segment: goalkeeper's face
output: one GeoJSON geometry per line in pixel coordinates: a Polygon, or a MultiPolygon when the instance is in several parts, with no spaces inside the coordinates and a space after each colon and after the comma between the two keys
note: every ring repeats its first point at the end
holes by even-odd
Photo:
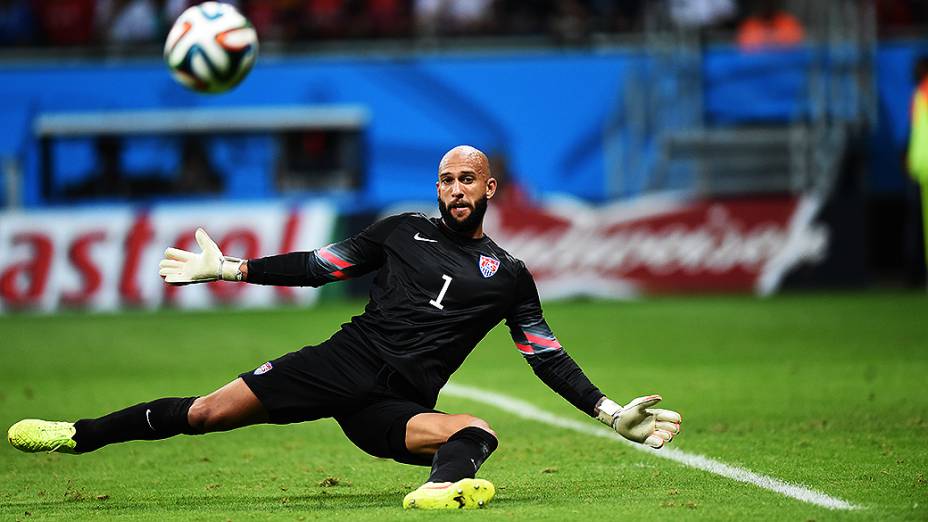
{"type": "Polygon", "coordinates": [[[496,188],[496,180],[491,177],[488,160],[482,152],[470,146],[458,146],[446,153],[439,166],[437,186],[438,204],[444,223],[457,232],[478,237],[482,236],[482,224],[488,201],[494,195],[496,188]]]}

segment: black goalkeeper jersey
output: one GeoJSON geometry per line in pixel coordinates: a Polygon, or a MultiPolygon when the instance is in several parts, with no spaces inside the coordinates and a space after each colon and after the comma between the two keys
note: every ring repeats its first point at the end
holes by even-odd
{"type": "Polygon", "coordinates": [[[585,376],[564,350],[545,322],[533,278],[522,261],[511,256],[488,237],[473,239],[454,233],[438,219],[419,214],[402,214],[382,219],[355,236],[313,251],[273,256],[249,261],[248,282],[262,284],[317,286],[378,270],[370,292],[370,300],[363,313],[342,326],[341,334],[347,335],[395,369],[420,392],[421,400],[433,405],[441,388],[483,337],[501,321],[505,320],[516,345],[542,380],[576,406],[592,416],[597,402],[603,395],[585,376]]]}

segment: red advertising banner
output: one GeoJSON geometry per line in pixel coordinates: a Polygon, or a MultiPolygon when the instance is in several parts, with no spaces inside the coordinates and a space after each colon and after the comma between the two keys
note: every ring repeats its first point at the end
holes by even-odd
{"type": "MultiPolygon", "coordinates": [[[[542,205],[494,203],[487,214],[486,231],[498,244],[525,262],[533,274],[543,299],[588,295],[613,298],[680,292],[775,292],[785,275],[802,263],[819,263],[828,255],[829,237],[827,227],[814,221],[821,204],[815,198],[775,197],[691,201],[668,198],[651,198],[596,207],[569,200],[548,201],[542,205]]],[[[128,307],[160,307],[201,308],[213,306],[265,307],[283,303],[313,304],[319,294],[312,288],[277,288],[220,282],[180,287],[166,286],[158,276],[158,263],[166,246],[196,250],[193,230],[202,225],[227,255],[248,258],[282,252],[314,249],[334,240],[335,210],[322,202],[293,207],[278,203],[240,205],[157,205],[145,211],[126,206],[0,214],[0,311],[27,309],[49,311],[65,308],[111,310],[128,307]]]]}
{"type": "Polygon", "coordinates": [[[801,263],[817,263],[824,259],[828,250],[828,232],[826,226],[813,222],[821,205],[818,199],[810,197],[777,196],[694,201],[670,198],[643,198],[632,202],[593,207],[571,200],[547,202],[543,205],[496,204],[488,214],[486,231],[498,244],[525,262],[534,275],[543,298],[554,298],[578,295],[613,297],[682,292],[755,292],[763,294],[775,291],[786,274],[801,263]]]}
{"type": "Polygon", "coordinates": [[[62,308],[110,310],[126,307],[158,307],[202,308],[216,305],[263,307],[285,302],[314,303],[318,292],[310,288],[276,288],[220,282],[180,287],[165,286],[158,274],[158,265],[166,246],[197,250],[193,232],[198,227],[204,227],[227,255],[249,258],[287,251],[312,249],[328,243],[334,226],[335,212],[328,204],[313,204],[291,207],[278,203],[263,204],[157,205],[145,211],[126,206],[29,212],[0,213],[0,311],[21,309],[51,311],[62,308]]]}

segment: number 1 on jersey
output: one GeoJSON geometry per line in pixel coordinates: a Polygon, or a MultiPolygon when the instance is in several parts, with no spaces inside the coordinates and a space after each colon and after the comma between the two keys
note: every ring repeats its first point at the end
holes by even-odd
{"type": "Polygon", "coordinates": [[[440,291],[436,299],[430,300],[429,303],[439,309],[443,309],[442,301],[449,287],[452,280],[450,276],[443,274],[442,277],[445,281],[443,286],[440,291]]]}

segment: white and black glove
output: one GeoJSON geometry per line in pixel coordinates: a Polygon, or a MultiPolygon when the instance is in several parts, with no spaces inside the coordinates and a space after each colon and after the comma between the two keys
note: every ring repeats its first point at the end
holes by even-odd
{"type": "Polygon", "coordinates": [[[634,399],[625,406],[621,406],[604,396],[596,407],[597,419],[612,428],[626,439],[655,448],[660,448],[680,432],[681,415],[675,411],[651,408],[663,399],[658,395],[650,395],[634,399]]]}
{"type": "Polygon", "coordinates": [[[233,281],[241,281],[243,275],[240,270],[243,260],[223,255],[218,246],[207,234],[202,228],[197,228],[195,237],[202,251],[198,254],[174,248],[167,248],[159,265],[159,275],[164,278],[166,283],[174,285],[182,285],[220,280],[233,281]]]}

